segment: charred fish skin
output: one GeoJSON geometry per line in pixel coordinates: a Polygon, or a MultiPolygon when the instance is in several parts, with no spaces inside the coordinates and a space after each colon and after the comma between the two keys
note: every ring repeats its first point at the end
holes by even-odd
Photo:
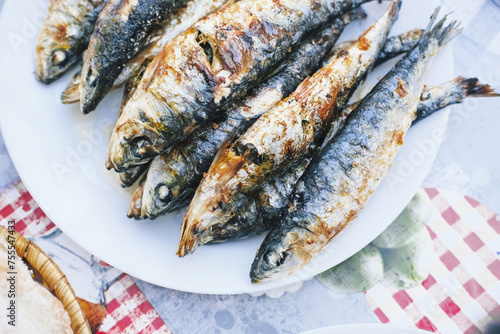
{"type": "Polygon", "coordinates": [[[380,54],[377,60],[376,64],[380,64],[401,54],[411,51],[421,38],[425,30],[419,29],[415,29],[409,32],[396,36],[390,37],[387,42],[384,48],[380,54]]]}
{"type": "Polygon", "coordinates": [[[82,112],[86,114],[94,110],[99,102],[110,89],[124,67],[125,63],[129,60],[139,51],[141,43],[144,43],[148,32],[167,18],[170,13],[188,0],[145,0],[139,1],[109,0],[99,17],[93,31],[88,48],[84,55],[84,64],[82,69],[81,90],[81,97],[80,97],[82,112]]]}
{"type": "Polygon", "coordinates": [[[37,80],[43,83],[48,84],[56,80],[68,70],[73,65],[81,59],[81,55],[86,48],[89,42],[89,38],[99,13],[102,9],[107,0],[51,0],[49,4],[47,15],[39,31],[36,47],[35,58],[35,73],[37,80]]]}
{"type": "Polygon", "coordinates": [[[242,0],[230,3],[198,22],[165,46],[150,66],[144,80],[145,89],[143,94],[130,102],[115,129],[109,146],[107,167],[119,170],[144,163],[182,140],[200,125],[214,118],[218,111],[241,98],[279,63],[286,57],[290,49],[298,47],[307,34],[336,15],[349,11],[370,0],[322,0],[312,3],[308,0],[242,0]]]}
{"type": "MultiPolygon", "coordinates": [[[[115,80],[111,89],[117,88],[123,85],[130,79],[135,77],[145,60],[156,56],[167,43],[180,33],[188,28],[199,20],[217,9],[230,0],[188,0],[185,6],[180,7],[170,14],[158,28],[148,34],[147,41],[143,44],[147,45],[127,62],[117,78],[115,80]]],[[[70,104],[80,102],[80,84],[81,78],[79,73],[70,81],[61,98],[63,104],[70,104]]]]}
{"type": "Polygon", "coordinates": [[[362,35],[354,46],[339,54],[337,58],[301,83],[299,87],[287,98],[283,100],[261,116],[248,130],[226,149],[219,151],[206,176],[200,184],[190,204],[183,223],[181,240],[178,253],[181,257],[193,252],[204,240],[210,240],[211,231],[224,224],[241,203],[240,197],[254,192],[264,182],[309,154],[322,142],[332,121],[337,117],[341,109],[363,77],[372,67],[385,42],[390,29],[399,12],[401,1],[397,0],[390,3],[389,8],[379,21],[362,35]]]}
{"type": "Polygon", "coordinates": [[[145,197],[143,200],[144,210],[149,218],[154,218],[162,214],[174,211],[183,207],[187,199],[191,199],[205,172],[207,172],[214,157],[224,142],[246,131],[251,124],[263,113],[287,96],[309,75],[313,73],[327,53],[334,44],[346,24],[352,20],[363,18],[367,15],[360,8],[333,20],[332,24],[307,40],[298,50],[293,52],[279,67],[276,74],[267,79],[250,93],[248,97],[229,108],[218,121],[203,126],[187,139],[153,160],[154,167],[148,174],[145,197]],[[168,197],[159,197],[160,189],[162,194],[171,193],[168,197]]]}
{"type": "Polygon", "coordinates": [[[423,87],[423,82],[433,57],[452,39],[460,32],[456,22],[444,27],[445,18],[433,27],[438,11],[431,18],[431,23],[417,46],[398,63],[375,87],[351,114],[340,132],[327,143],[319,152],[297,184],[290,211],[266,237],[257,253],[250,272],[251,281],[255,283],[282,278],[302,268],[357,216],[390,168],[399,149],[403,143],[404,135],[416,117],[416,110],[423,87]]]}
{"type": "MultiPolygon", "coordinates": [[[[286,212],[290,203],[290,199],[297,183],[309,164],[311,158],[306,158],[283,173],[275,177],[269,182],[262,186],[261,190],[251,196],[247,196],[247,204],[240,209],[229,219],[227,227],[223,224],[223,230],[215,235],[213,242],[221,243],[225,241],[244,238],[263,233],[274,227],[276,223],[286,212]]],[[[477,78],[467,78],[459,77],[451,82],[428,88],[424,88],[417,109],[417,116],[412,126],[419,121],[450,105],[463,102],[466,97],[493,97],[500,96],[488,85],[480,84],[477,78]]],[[[325,141],[329,138],[333,138],[343,125],[347,117],[360,102],[345,107],[338,119],[332,127],[325,141]]]]}
{"type": "MultiPolygon", "coordinates": [[[[422,36],[425,30],[419,29],[415,29],[396,36],[389,37],[386,42],[376,61],[376,65],[383,63],[388,60],[408,52],[418,43],[422,36]]],[[[349,41],[337,44],[328,57],[325,61],[325,65],[335,58],[341,50],[345,50],[352,46],[357,41],[349,41]]]]}

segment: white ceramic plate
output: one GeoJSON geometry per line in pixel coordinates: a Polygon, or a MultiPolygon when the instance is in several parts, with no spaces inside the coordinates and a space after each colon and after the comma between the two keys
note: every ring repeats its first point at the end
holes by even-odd
{"type": "MultiPolygon", "coordinates": [[[[26,0],[22,1],[8,0],[3,7],[0,29],[1,103],[0,118],[3,135],[11,157],[23,181],[41,207],[60,229],[83,248],[119,269],[143,280],[162,286],[185,291],[214,294],[234,294],[248,292],[259,292],[282,287],[313,276],[345,260],[366,245],[385,229],[410,200],[430,168],[441,141],[435,134],[445,128],[448,113],[442,112],[422,122],[410,131],[398,159],[388,177],[379,188],[358,219],[321,254],[299,273],[282,280],[265,284],[251,285],[249,278],[249,269],[256,251],[263,237],[199,248],[194,254],[181,259],[175,255],[184,211],[153,221],[138,222],[125,218],[132,191],[122,189],[115,174],[105,170],[104,163],[107,141],[116,118],[121,98],[121,91],[111,92],[95,112],[85,116],[80,113],[78,105],[66,106],[61,104],[60,95],[69,80],[69,74],[49,86],[38,83],[34,76],[34,51],[37,31],[45,12],[48,1],[26,0]]],[[[418,27],[424,27],[437,4],[436,0],[405,0],[399,19],[393,29],[393,35],[418,27]]],[[[435,59],[427,83],[439,83],[452,79],[451,53],[447,48],[435,59]]],[[[342,39],[355,38],[382,15],[388,2],[367,4],[363,7],[371,14],[366,21],[350,24],[342,39]]],[[[391,67],[387,64],[375,72],[368,81],[372,84],[391,67]]]]}
{"type": "Polygon", "coordinates": [[[313,330],[301,333],[302,334],[364,334],[368,333],[373,334],[425,334],[429,332],[418,329],[388,325],[378,324],[354,324],[350,325],[343,325],[327,327],[313,330]]]}

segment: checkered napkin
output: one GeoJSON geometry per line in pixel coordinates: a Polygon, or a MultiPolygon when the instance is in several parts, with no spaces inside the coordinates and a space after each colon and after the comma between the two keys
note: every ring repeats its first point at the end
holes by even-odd
{"type": "Polygon", "coordinates": [[[451,191],[428,188],[426,192],[437,210],[428,223],[427,228],[432,238],[435,256],[430,275],[419,286],[406,290],[396,290],[385,287],[380,283],[366,292],[366,297],[375,314],[381,322],[404,325],[412,325],[425,330],[442,333],[479,333],[485,329],[486,325],[494,319],[499,320],[500,313],[500,216],[475,200],[451,191]]]}
{"type": "MultiPolygon", "coordinates": [[[[150,334],[155,333],[162,334],[171,332],[129,275],[124,274],[104,292],[106,306],[106,315],[97,333],[139,333],[150,334]]],[[[0,193],[0,225],[7,226],[9,220],[15,220],[17,231],[27,237],[33,237],[51,233],[57,228],[38,206],[21,181],[0,193]]]]}
{"type": "Polygon", "coordinates": [[[157,313],[135,283],[130,276],[124,274],[119,280],[108,289],[105,293],[107,304],[107,314],[97,334],[108,333],[163,333],[167,334],[171,333],[157,313]]]}

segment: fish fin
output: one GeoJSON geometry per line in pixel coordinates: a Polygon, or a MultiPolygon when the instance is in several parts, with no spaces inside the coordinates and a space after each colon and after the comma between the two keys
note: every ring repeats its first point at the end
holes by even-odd
{"type": "Polygon", "coordinates": [[[458,21],[454,20],[449,24],[445,26],[446,19],[450,15],[448,14],[442,19],[437,23],[436,22],[441,7],[439,5],[436,9],[432,15],[428,26],[427,27],[423,36],[417,45],[419,47],[422,49],[431,48],[436,53],[438,52],[460,33],[461,33],[463,29],[458,21]],[[433,45],[432,41],[437,41],[437,46],[433,45]]]}
{"type": "Polygon", "coordinates": [[[474,97],[499,97],[500,94],[496,93],[492,87],[487,84],[481,84],[477,78],[470,78],[458,77],[456,80],[459,82],[462,88],[465,93],[465,96],[474,97]]]}
{"type": "Polygon", "coordinates": [[[80,75],[80,71],[78,71],[72,78],[70,82],[66,88],[63,92],[61,96],[62,103],[65,104],[71,104],[75,103],[80,102],[80,82],[81,78],[80,75]]]}

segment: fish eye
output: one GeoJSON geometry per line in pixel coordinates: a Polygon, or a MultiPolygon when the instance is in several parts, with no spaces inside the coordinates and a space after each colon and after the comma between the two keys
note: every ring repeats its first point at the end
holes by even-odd
{"type": "Polygon", "coordinates": [[[67,63],[68,59],[66,52],[60,49],[59,50],[55,50],[52,54],[51,60],[52,64],[52,66],[59,66],[59,67],[63,66],[67,63]]]}
{"type": "Polygon", "coordinates": [[[270,251],[272,252],[268,252],[265,256],[265,262],[272,265],[274,267],[278,267],[282,265],[286,260],[288,256],[288,252],[284,251],[284,252],[279,253],[275,251],[270,251]]]}
{"type": "Polygon", "coordinates": [[[166,185],[162,185],[157,188],[157,191],[158,197],[161,201],[165,202],[170,201],[168,200],[172,197],[171,193],[166,185]]]}
{"type": "Polygon", "coordinates": [[[135,138],[131,141],[130,145],[132,148],[131,152],[132,150],[133,155],[137,158],[141,158],[147,153],[147,149],[150,144],[148,138],[143,136],[144,137],[139,137],[135,138]]]}

